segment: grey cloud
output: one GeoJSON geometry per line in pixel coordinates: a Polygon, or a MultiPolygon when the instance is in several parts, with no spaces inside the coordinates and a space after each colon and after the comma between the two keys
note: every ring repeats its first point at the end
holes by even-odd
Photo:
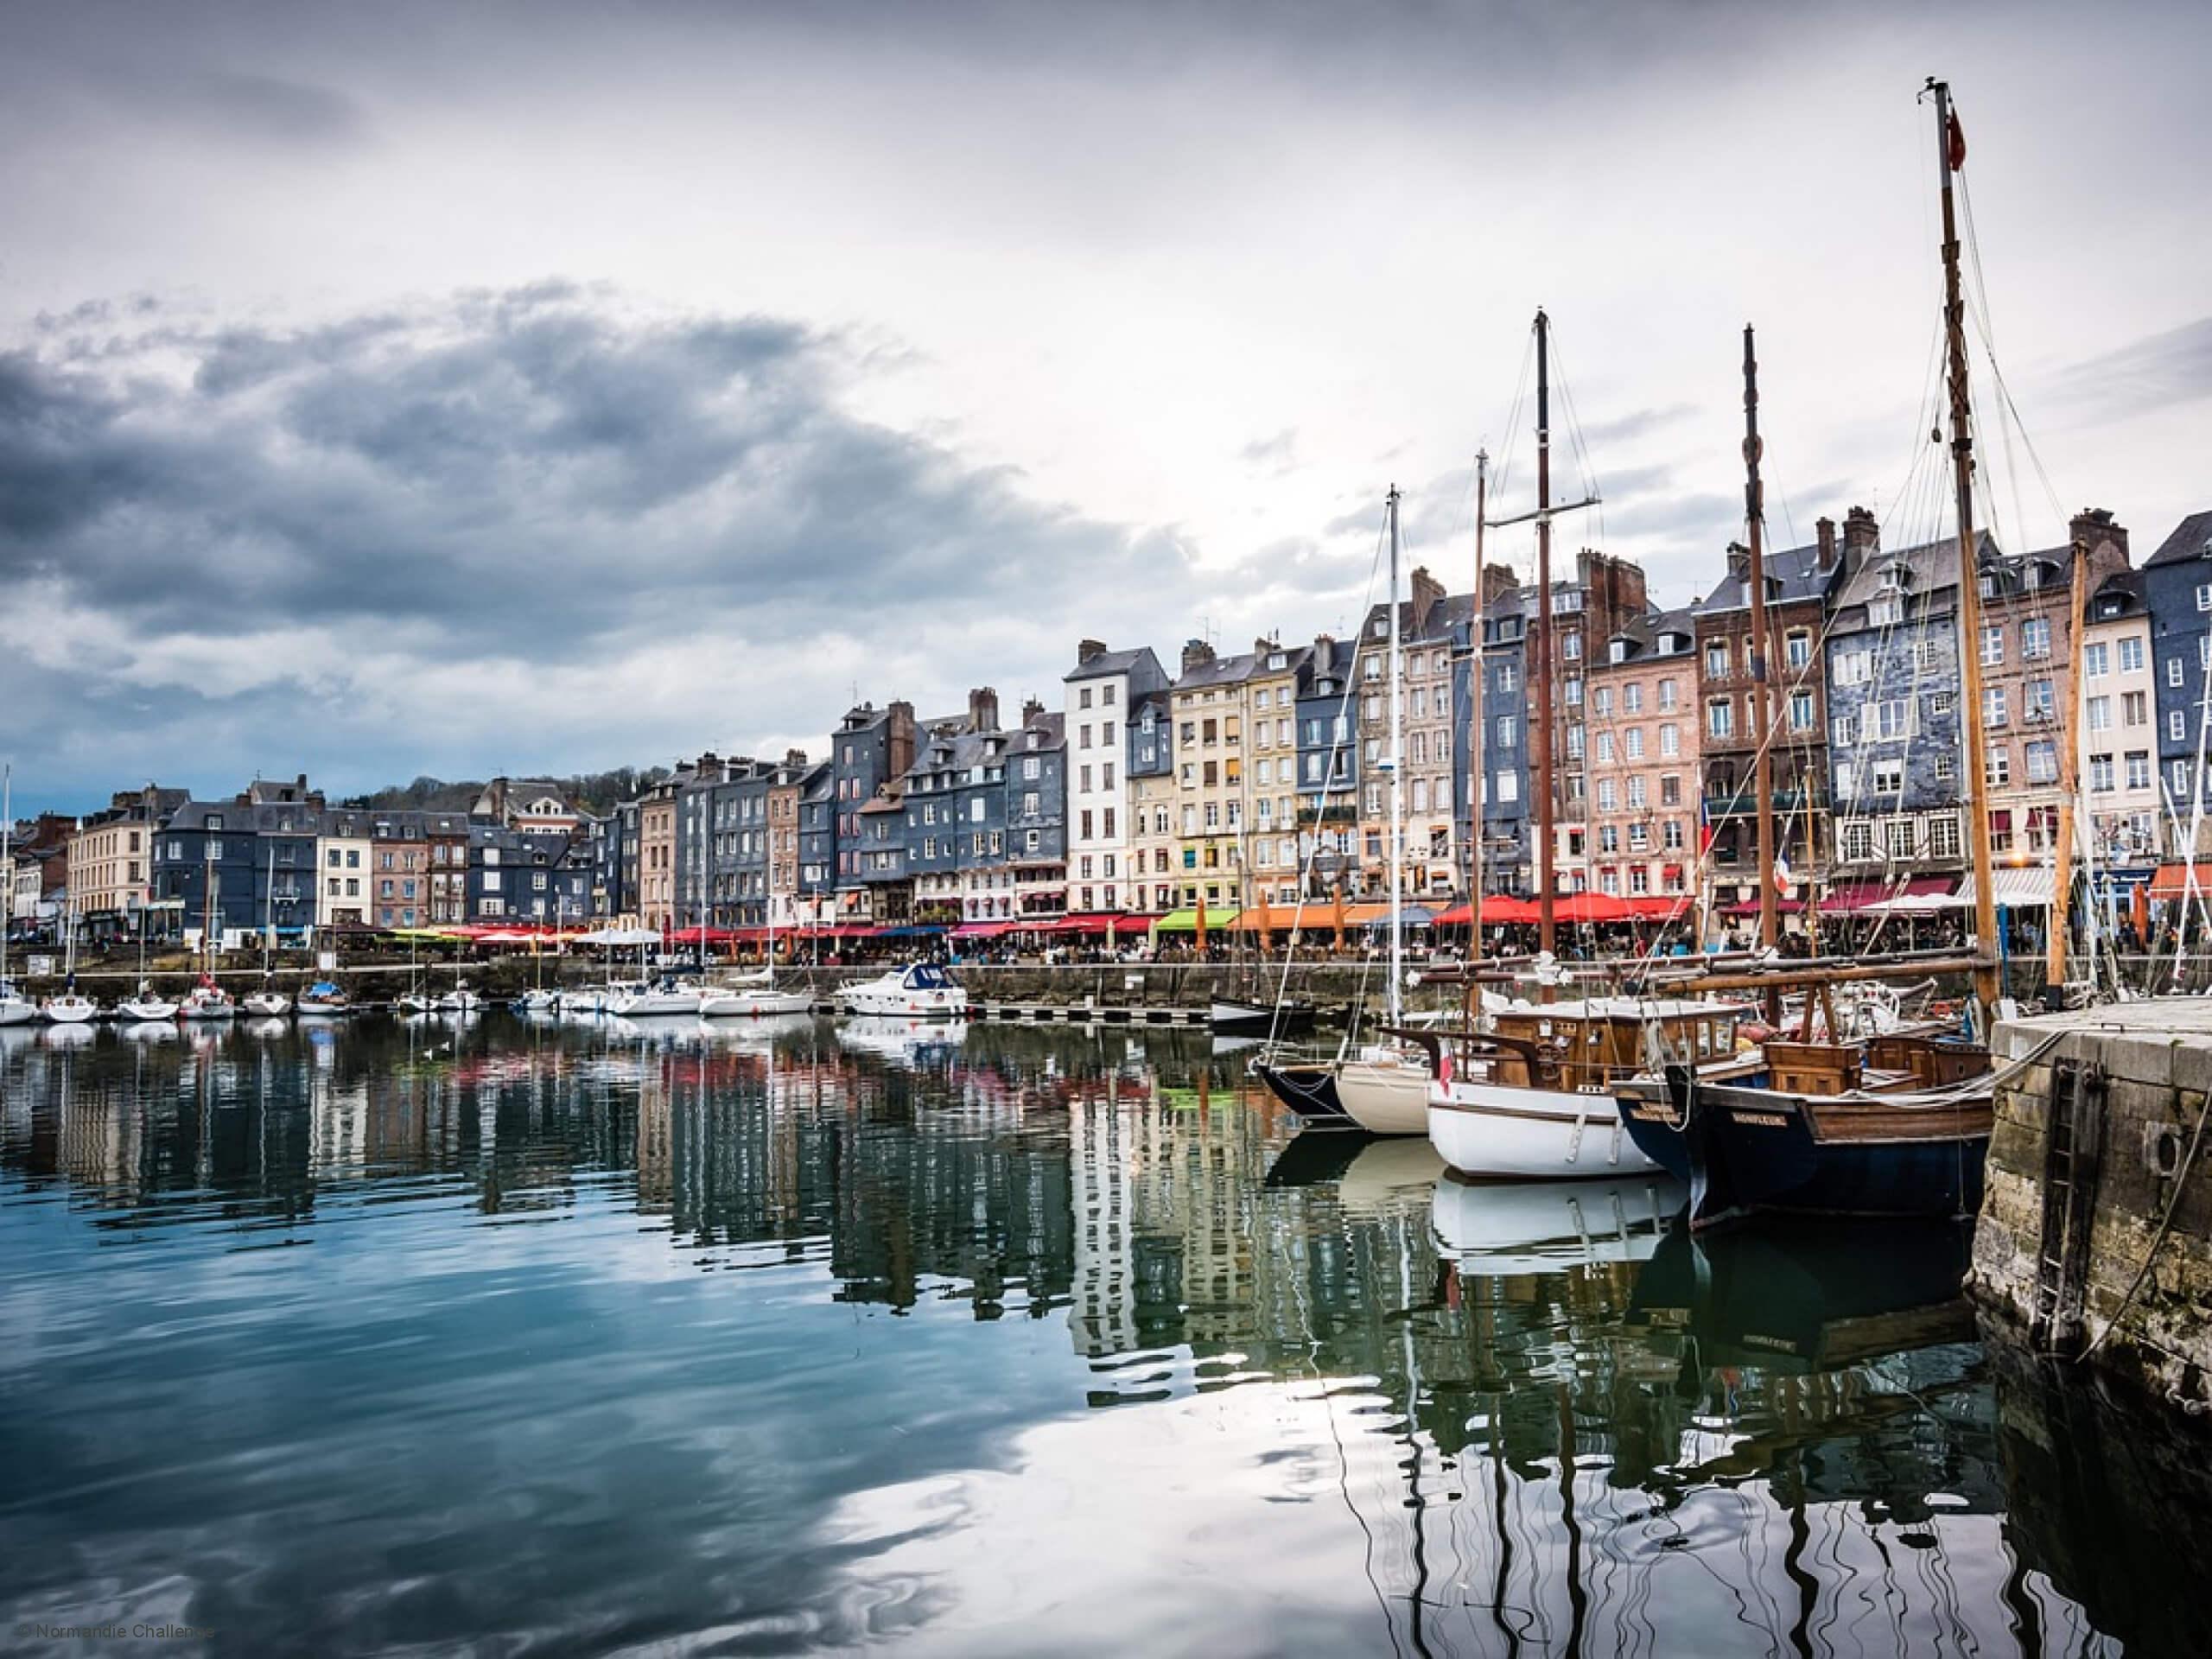
{"type": "Polygon", "coordinates": [[[213,124],[247,139],[292,144],[347,143],[365,136],[368,125],[365,111],[354,100],[330,88],[266,74],[215,72],[180,84],[176,93],[180,102],[213,124]]]}
{"type": "Polygon", "coordinates": [[[2052,378],[2053,395],[2059,400],[2092,418],[2120,418],[2147,414],[2212,397],[2212,315],[2165,332],[2135,340],[2116,350],[2060,370],[2052,378]]]}
{"type": "Polygon", "coordinates": [[[1624,443],[1684,420],[1699,412],[1696,404],[1679,404],[1639,410],[1586,426],[1581,433],[1585,442],[1593,447],[1624,443]]]}
{"type": "Polygon", "coordinates": [[[1295,467],[1298,434],[1295,428],[1286,428],[1272,435],[1247,442],[1239,452],[1239,459],[1249,466],[1279,477],[1295,467]]]}

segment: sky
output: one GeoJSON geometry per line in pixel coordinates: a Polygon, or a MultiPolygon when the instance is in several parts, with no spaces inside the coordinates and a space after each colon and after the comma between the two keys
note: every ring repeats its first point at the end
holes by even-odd
{"type": "MultiPolygon", "coordinates": [[[[2212,12],[2178,5],[1521,2],[770,4],[0,4],[0,743],[19,810],[84,810],[149,779],[215,795],[303,771],[335,795],[428,774],[473,778],[811,748],[856,698],[957,709],[972,684],[1056,705],[1078,640],[1230,649],[1350,628],[1374,594],[1384,492],[1401,488],[1408,556],[1464,590],[1471,573],[1473,455],[1491,454],[1501,517],[1533,499],[1527,366],[1533,313],[1554,319],[1560,490],[1603,497],[1559,535],[1641,561],[1656,601],[1687,603],[1742,534],[1742,327],[1757,324],[1771,543],[1809,541],[1816,517],[1870,505],[1895,540],[1942,532],[1927,395],[1941,289],[1929,73],[1951,79],[1966,133],[1986,512],[2004,543],[2060,543],[2069,511],[2112,508],[2145,558],[2184,512],[2212,504],[2211,105],[2201,96],[2212,12]]],[[[1526,528],[1493,534],[1489,555],[1533,569],[1526,528]]]]}

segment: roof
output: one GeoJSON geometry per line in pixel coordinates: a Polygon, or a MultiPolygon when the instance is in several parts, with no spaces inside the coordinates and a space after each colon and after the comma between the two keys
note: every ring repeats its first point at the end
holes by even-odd
{"type": "MultiPolygon", "coordinates": [[[[1872,549],[1834,595],[1834,610],[1864,606],[1885,588],[1885,574],[1892,566],[1901,563],[1911,572],[1913,594],[1929,594],[1956,588],[1958,581],[1958,555],[1956,537],[1945,537],[1897,550],[1872,549]]],[[[1986,531],[1978,535],[1978,561],[1997,556],[1998,550],[1986,531]]]]}
{"type": "Polygon", "coordinates": [[[1128,673],[1149,658],[1158,670],[1158,659],[1149,646],[1128,650],[1104,652],[1078,664],[1063,678],[1067,683],[1128,673]]]}
{"type": "Polygon", "coordinates": [[[2146,608],[2146,584],[2142,570],[2126,569],[2113,574],[2096,588],[2089,602],[2088,620],[2092,623],[2140,616],[2146,608]]]}
{"type": "MultiPolygon", "coordinates": [[[[216,816],[223,819],[222,833],[286,834],[311,836],[321,834],[327,815],[322,810],[300,802],[242,804],[234,798],[219,801],[187,801],[175,810],[165,827],[171,831],[207,831],[208,817],[216,816]]],[[[365,820],[372,816],[364,811],[353,814],[365,820]]]]}
{"type": "Polygon", "coordinates": [[[2185,516],[2145,563],[2145,568],[2159,567],[2187,562],[2212,553],[2212,510],[2205,510],[2185,516]]]}
{"type": "MultiPolygon", "coordinates": [[[[1823,571],[1819,563],[1820,548],[1817,543],[1789,549],[1764,550],[1761,562],[1769,588],[1768,604],[1782,604],[1822,598],[1836,579],[1841,563],[1823,571]]],[[[1700,608],[1703,613],[1748,609],[1751,601],[1747,567],[1740,575],[1732,559],[1723,579],[1705,598],[1700,608]]]]}
{"type": "Polygon", "coordinates": [[[1174,680],[1171,689],[1177,692],[1208,687],[1239,683],[1251,677],[1258,658],[1250,652],[1240,655],[1216,658],[1192,666],[1174,680]]]}

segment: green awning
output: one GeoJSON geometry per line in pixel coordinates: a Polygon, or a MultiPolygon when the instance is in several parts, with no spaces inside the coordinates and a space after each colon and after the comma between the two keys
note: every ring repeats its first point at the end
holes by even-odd
{"type": "MultiPolygon", "coordinates": [[[[1154,925],[1154,932],[1195,932],[1198,925],[1198,910],[1194,907],[1172,911],[1154,925]]],[[[1206,925],[1210,931],[1235,925],[1240,912],[1237,908],[1225,906],[1218,906],[1209,904],[1205,908],[1206,925]]]]}

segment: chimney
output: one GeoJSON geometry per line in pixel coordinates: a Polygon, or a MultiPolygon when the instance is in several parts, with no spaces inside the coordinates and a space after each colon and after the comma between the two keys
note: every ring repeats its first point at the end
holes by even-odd
{"type": "Polygon", "coordinates": [[[1022,707],[1022,723],[1026,727],[1041,719],[1045,713],[1045,706],[1041,701],[1033,696],[1025,698],[1022,707]]]}
{"type": "Polygon", "coordinates": [[[1726,559],[1731,578],[1740,585],[1746,585],[1748,600],[1748,585],[1750,575],[1750,556],[1748,547],[1740,543],[1731,543],[1726,549],[1726,559]]]}
{"type": "Polygon", "coordinates": [[[999,730],[999,704],[995,690],[988,686],[971,690],[969,695],[969,730],[978,733],[999,730]]]}
{"type": "Polygon", "coordinates": [[[1484,609],[1501,599],[1509,599],[1517,594],[1520,583],[1510,563],[1485,562],[1483,572],[1483,590],[1479,597],[1484,609]]]}
{"type": "Polygon", "coordinates": [[[1217,655],[1211,645],[1199,638],[1187,639],[1181,654],[1181,672],[1186,675],[1198,668],[1214,663],[1217,655]]]}
{"type": "Polygon", "coordinates": [[[1847,512],[1844,527],[1844,550],[1847,563],[1855,570],[1866,555],[1879,548],[1879,529],[1874,515],[1864,506],[1854,505],[1847,512]]]}
{"type": "Polygon", "coordinates": [[[1835,568],[1837,555],[1836,526],[1833,519],[1824,516],[1816,521],[1818,544],[1816,569],[1823,573],[1831,571],[1835,568]]]}
{"type": "Polygon", "coordinates": [[[1087,664],[1106,653],[1108,648],[1103,641],[1091,639],[1086,639],[1079,641],[1077,648],[1077,666],[1087,664]]]}
{"type": "Polygon", "coordinates": [[[1426,566],[1418,566],[1413,573],[1410,586],[1411,635],[1415,638],[1424,637],[1435,607],[1446,596],[1444,586],[1436,580],[1426,566]]]}
{"type": "Polygon", "coordinates": [[[896,700],[887,704],[886,711],[886,773],[891,779],[901,777],[913,766],[915,756],[916,725],[913,707],[910,701],[896,700]]]}
{"type": "Polygon", "coordinates": [[[2126,569],[2129,562],[2129,540],[2127,529],[2117,523],[2109,509],[2085,508],[2069,520],[2069,537],[2086,545],[2093,568],[2098,564],[2101,549],[2107,544],[2117,550],[2116,560],[2107,556],[2110,571],[2126,569]]]}
{"type": "Polygon", "coordinates": [[[784,763],[786,767],[803,770],[808,764],[808,758],[805,750],[796,748],[787,748],[784,759],[784,763]]]}

